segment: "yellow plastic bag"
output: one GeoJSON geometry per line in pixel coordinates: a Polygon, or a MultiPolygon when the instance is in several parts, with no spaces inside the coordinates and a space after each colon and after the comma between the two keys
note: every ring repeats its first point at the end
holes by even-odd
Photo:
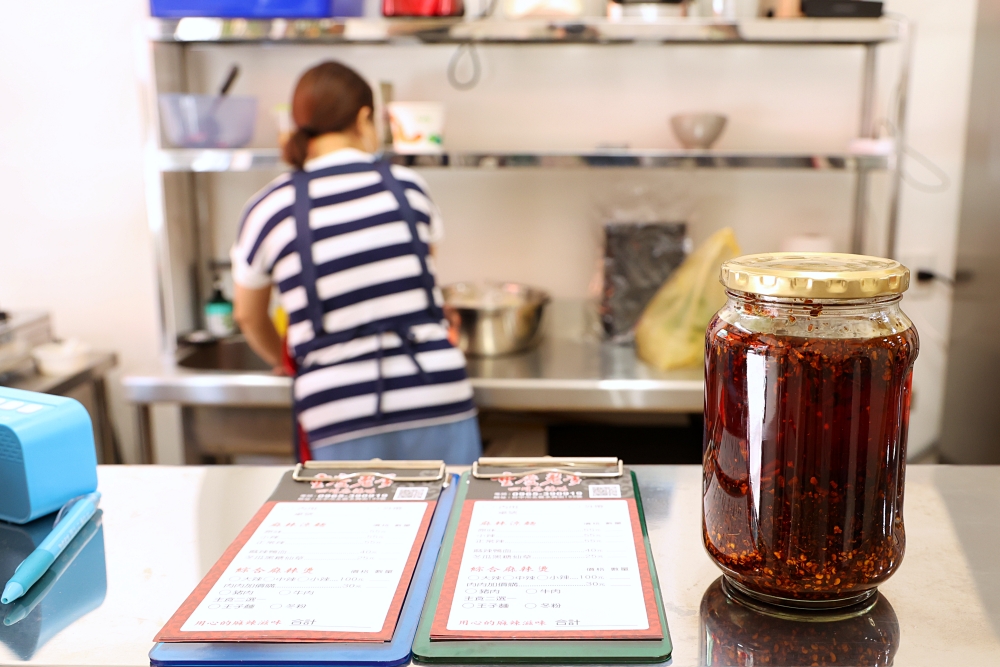
{"type": "Polygon", "coordinates": [[[721,263],[742,254],[732,229],[726,228],[715,233],[690,255],[662,286],[646,307],[636,327],[635,340],[637,354],[645,362],[664,370],[701,365],[704,357],[705,332],[712,317],[726,302],[725,290],[719,280],[721,263]]]}

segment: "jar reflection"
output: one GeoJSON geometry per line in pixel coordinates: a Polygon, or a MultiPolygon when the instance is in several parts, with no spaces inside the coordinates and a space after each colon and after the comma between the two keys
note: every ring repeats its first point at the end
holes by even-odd
{"type": "Polygon", "coordinates": [[[701,650],[700,664],[709,667],[757,667],[768,665],[784,667],[836,665],[842,667],[887,667],[891,665],[899,645],[900,633],[897,617],[890,603],[882,595],[867,613],[853,616],[831,612],[825,615],[797,613],[790,610],[762,613],[727,595],[721,576],[706,591],[701,602],[701,650]]]}

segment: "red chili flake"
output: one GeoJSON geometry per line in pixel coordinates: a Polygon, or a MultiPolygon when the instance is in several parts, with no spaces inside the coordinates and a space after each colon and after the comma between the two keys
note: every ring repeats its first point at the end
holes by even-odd
{"type": "Polygon", "coordinates": [[[750,589],[786,598],[820,599],[849,597],[878,585],[892,574],[901,562],[905,539],[902,516],[905,449],[913,364],[919,346],[914,328],[893,335],[868,339],[826,339],[749,333],[715,318],[707,331],[703,520],[707,550],[726,573],[750,589]],[[747,359],[749,353],[764,356],[764,412],[752,431],[749,426],[747,359]],[[752,477],[748,434],[760,431],[759,456],[761,475],[752,477]],[[715,334],[724,327],[728,333],[724,339],[715,334]]]}

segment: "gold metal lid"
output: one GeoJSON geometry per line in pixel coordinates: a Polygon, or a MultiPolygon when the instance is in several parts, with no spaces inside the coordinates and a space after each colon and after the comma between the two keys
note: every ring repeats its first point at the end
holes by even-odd
{"type": "Polygon", "coordinates": [[[723,263],[719,280],[727,289],[767,296],[780,297],[823,299],[856,299],[903,293],[909,287],[909,269],[895,260],[854,254],[806,252],[776,252],[741,256],[723,263]]]}

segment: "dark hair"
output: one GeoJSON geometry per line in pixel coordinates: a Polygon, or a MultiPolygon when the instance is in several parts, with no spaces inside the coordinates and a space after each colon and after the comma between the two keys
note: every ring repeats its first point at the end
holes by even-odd
{"type": "Polygon", "coordinates": [[[309,140],[324,133],[341,132],[351,128],[356,122],[359,111],[364,107],[374,108],[373,90],[357,72],[337,62],[326,61],[307,70],[297,82],[293,95],[291,108],[292,118],[297,128],[284,146],[283,155],[285,161],[298,169],[302,169],[307,155],[309,140]]]}

